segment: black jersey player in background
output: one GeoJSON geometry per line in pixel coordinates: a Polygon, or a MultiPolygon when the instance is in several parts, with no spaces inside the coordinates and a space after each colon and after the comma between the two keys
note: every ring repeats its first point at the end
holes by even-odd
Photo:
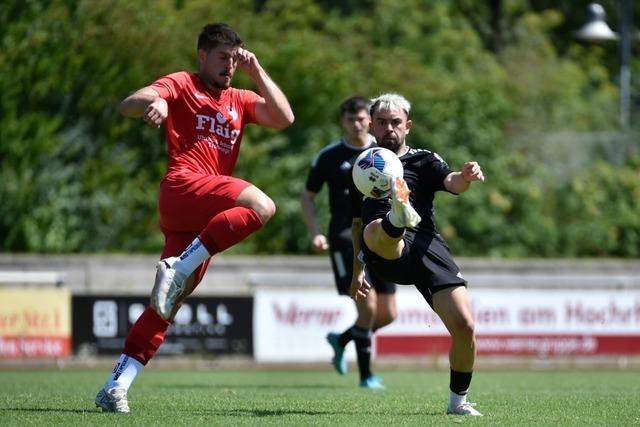
{"type": "MultiPolygon", "coordinates": [[[[379,199],[364,198],[353,188],[352,193],[354,247],[361,246],[367,269],[384,279],[400,284],[414,284],[445,325],[453,340],[449,354],[450,368],[450,399],[447,412],[460,415],[482,415],[466,400],[475,360],[475,342],[474,325],[465,280],[449,252],[448,246],[436,229],[433,212],[433,202],[436,191],[446,191],[457,195],[468,190],[472,181],[484,181],[484,175],[478,163],[473,161],[465,163],[460,171],[451,171],[446,162],[434,152],[407,147],[405,139],[413,124],[409,118],[410,104],[405,98],[397,94],[389,93],[372,100],[370,111],[372,132],[379,146],[390,149],[398,155],[404,167],[404,178],[396,178],[391,197],[379,199]]],[[[370,294],[370,286],[363,278],[363,265],[355,261],[350,294],[358,301],[370,294]]]]}
{"type": "MultiPolygon", "coordinates": [[[[336,287],[340,295],[349,295],[352,275],[353,259],[352,234],[351,225],[352,220],[350,194],[352,165],[356,158],[362,151],[375,145],[375,140],[370,134],[369,100],[360,96],[353,96],[343,101],[340,106],[341,124],[344,130],[344,137],[328,145],[320,151],[313,161],[308,176],[305,189],[301,195],[301,203],[304,220],[312,239],[312,248],[319,252],[329,249],[336,287]],[[328,237],[321,230],[317,220],[315,198],[326,181],[329,193],[330,218],[328,237]]],[[[372,374],[371,367],[371,348],[372,332],[392,322],[396,316],[395,284],[368,275],[367,280],[374,287],[368,298],[356,302],[358,316],[354,325],[341,333],[330,332],[326,337],[334,352],[333,365],[338,372],[344,375],[347,371],[347,365],[344,353],[345,347],[352,339],[355,343],[356,347],[361,387],[375,389],[384,387],[379,377],[372,374]]]]}

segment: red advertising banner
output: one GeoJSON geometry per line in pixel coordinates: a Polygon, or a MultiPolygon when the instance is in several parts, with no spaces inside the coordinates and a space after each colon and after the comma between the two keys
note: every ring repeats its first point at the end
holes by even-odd
{"type": "MultiPolygon", "coordinates": [[[[478,355],[509,355],[542,356],[587,355],[619,355],[640,354],[640,335],[632,336],[544,335],[533,336],[503,335],[481,335],[476,337],[476,346],[478,355]]],[[[445,354],[449,351],[451,340],[449,336],[422,336],[411,335],[407,336],[381,336],[376,339],[376,355],[381,356],[415,356],[435,354],[445,354]]]]}

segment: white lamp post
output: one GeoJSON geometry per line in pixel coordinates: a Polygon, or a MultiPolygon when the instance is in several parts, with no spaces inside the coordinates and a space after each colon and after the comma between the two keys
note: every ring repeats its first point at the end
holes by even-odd
{"type": "Polygon", "coordinates": [[[620,124],[623,129],[628,129],[630,122],[630,70],[629,66],[631,54],[631,43],[630,30],[632,19],[632,9],[629,0],[621,0],[618,2],[619,8],[619,35],[611,30],[606,21],[606,15],[604,9],[600,4],[594,3],[589,4],[588,9],[589,16],[588,21],[582,28],[575,33],[576,37],[583,40],[591,42],[616,41],[620,40],[620,124]]]}

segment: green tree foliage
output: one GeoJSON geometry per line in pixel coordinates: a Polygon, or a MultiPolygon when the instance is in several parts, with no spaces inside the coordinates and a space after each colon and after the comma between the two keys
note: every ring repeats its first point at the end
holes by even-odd
{"type": "MultiPolygon", "coordinates": [[[[275,200],[279,211],[266,228],[231,250],[237,253],[300,253],[309,251],[309,241],[302,223],[298,199],[312,158],[326,143],[340,135],[337,106],[344,97],[357,93],[372,97],[389,90],[403,94],[413,103],[410,145],[438,151],[454,169],[470,158],[482,162],[488,180],[461,197],[439,196],[436,203],[440,228],[457,254],[491,256],[639,256],[640,247],[640,165],[636,130],[617,131],[616,46],[588,46],[571,39],[571,31],[580,25],[586,2],[495,1],[488,5],[465,0],[433,1],[236,0],[233,4],[200,0],[180,1],[6,0],[0,10],[0,250],[28,252],[160,251],[162,238],[157,226],[157,192],[166,164],[163,132],[118,115],[117,105],[127,94],[167,73],[196,67],[195,39],[202,25],[220,20],[234,26],[289,97],[296,115],[296,124],[281,132],[250,126],[245,135],[236,174],[258,185],[275,200]]],[[[238,72],[234,85],[253,89],[250,79],[238,72]]],[[[321,207],[326,205],[326,194],[320,194],[321,207]]]]}
{"type": "Polygon", "coordinates": [[[636,155],[628,160],[627,168],[604,163],[599,163],[593,167],[578,173],[565,183],[559,193],[558,214],[565,219],[564,230],[560,241],[563,254],[582,256],[619,256],[640,257],[640,217],[638,211],[640,196],[640,156],[636,155]]]}

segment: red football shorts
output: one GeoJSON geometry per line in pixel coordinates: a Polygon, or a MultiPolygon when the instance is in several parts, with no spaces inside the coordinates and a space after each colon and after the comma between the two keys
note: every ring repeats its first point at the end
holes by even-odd
{"type": "MultiPolygon", "coordinates": [[[[200,233],[214,216],[221,212],[233,208],[240,193],[251,184],[241,179],[229,176],[216,176],[190,173],[188,174],[174,174],[166,176],[161,183],[159,199],[160,227],[165,237],[165,243],[161,259],[168,257],[180,255],[186,248],[200,233]]],[[[209,263],[208,259],[194,272],[196,284],[200,283],[209,263]]]]}

